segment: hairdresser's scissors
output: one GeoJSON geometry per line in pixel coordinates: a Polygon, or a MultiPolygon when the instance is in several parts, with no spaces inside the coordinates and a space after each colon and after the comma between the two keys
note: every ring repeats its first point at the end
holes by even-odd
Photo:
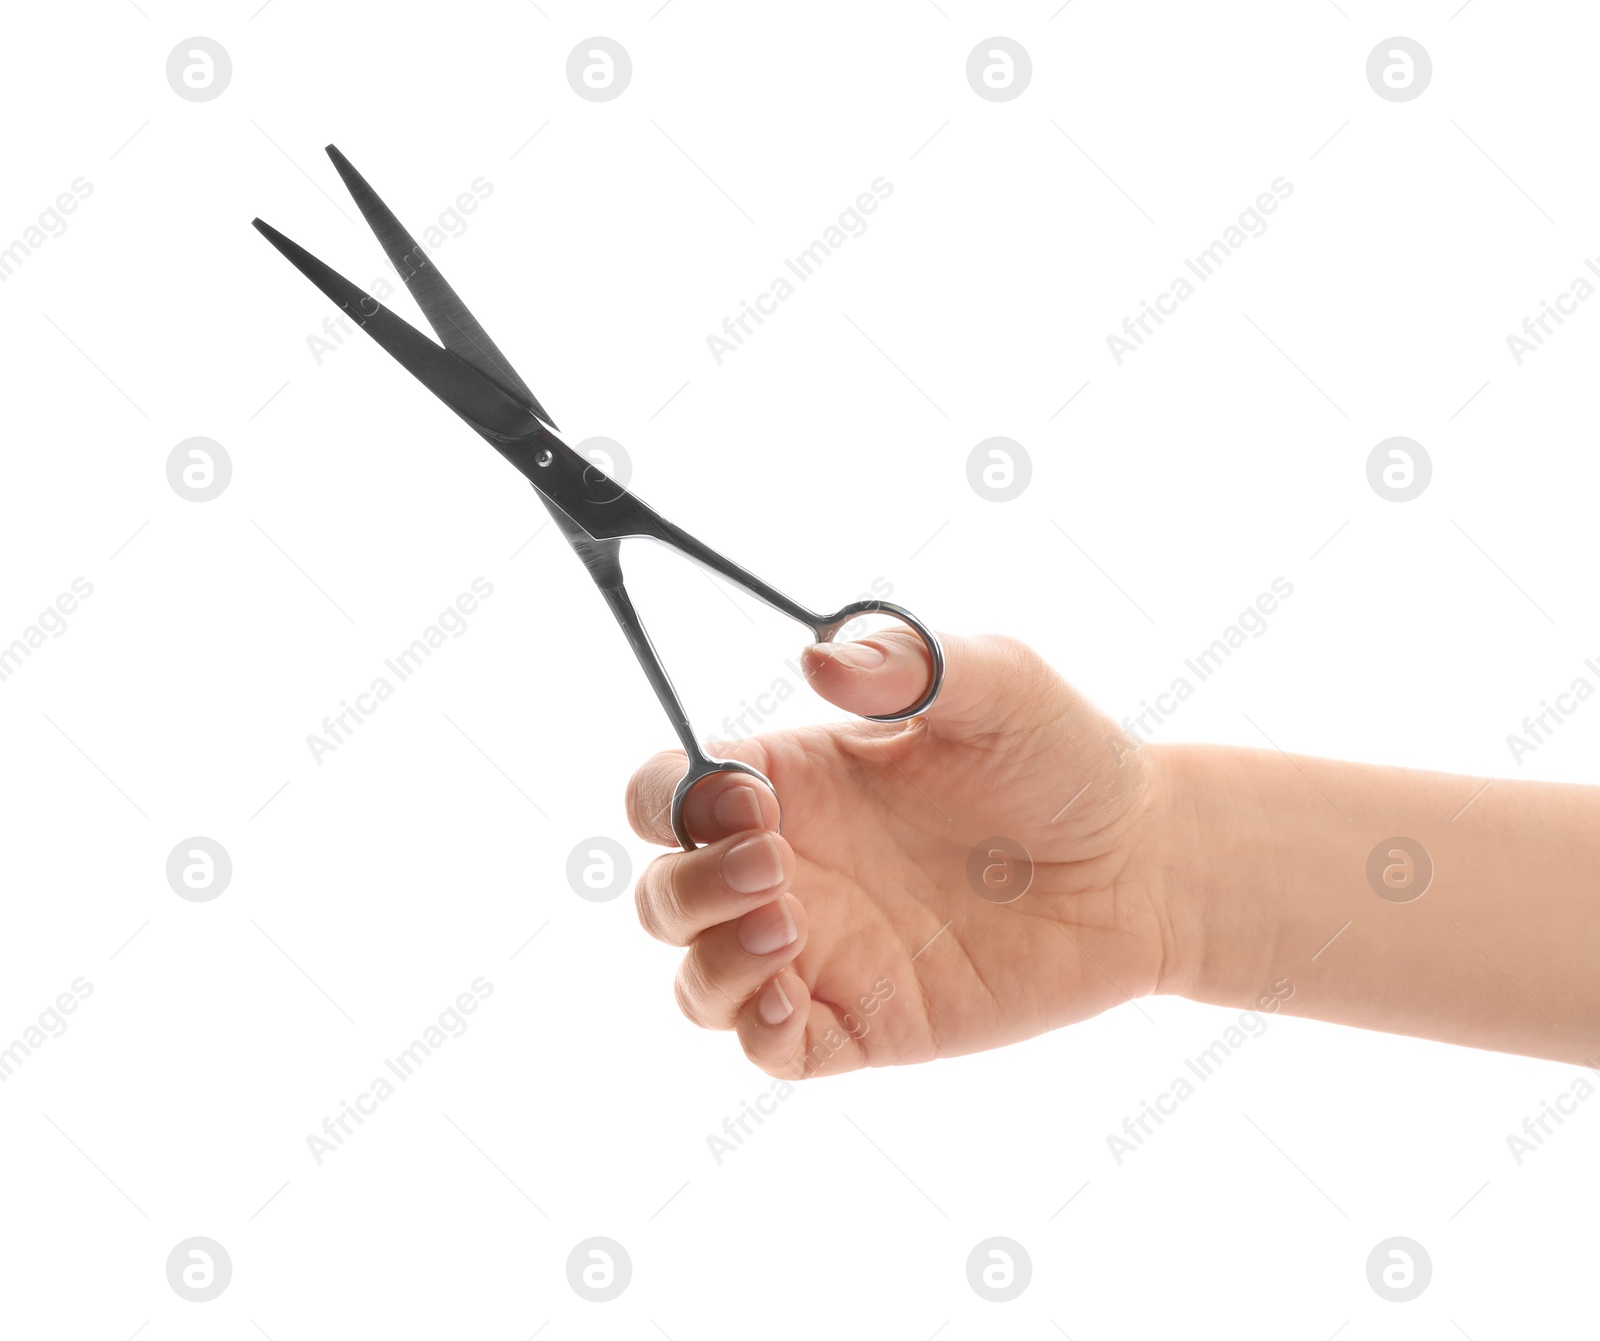
{"type": "Polygon", "coordinates": [[[932,675],[926,693],[903,711],[871,718],[892,723],[918,715],[934,703],[943,679],[944,658],[938,638],[922,621],[898,605],[876,600],[856,601],[827,616],[812,612],[667,521],[558,437],[552,419],[454,292],[427,255],[340,152],[330,144],[328,154],[366,220],[442,343],[435,344],[376,300],[258,218],[253,224],[279,251],[411,373],[476,430],[534,485],[550,514],[599,587],[663,707],[688,757],[688,768],[672,797],[671,826],[684,849],[694,848],[684,820],[684,803],[694,784],[715,773],[748,774],[772,791],[772,783],[756,769],[739,761],[708,756],[698,742],[674,688],[626,592],[619,557],[621,540],[641,536],[662,543],[809,628],[816,642],[830,641],[847,622],[866,614],[891,615],[914,630],[929,651],[932,675]]]}

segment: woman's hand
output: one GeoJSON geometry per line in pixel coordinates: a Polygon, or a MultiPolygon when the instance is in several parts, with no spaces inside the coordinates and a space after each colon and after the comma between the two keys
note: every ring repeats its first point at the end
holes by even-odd
{"type": "MultiPolygon", "coordinates": [[[[978,1051],[1032,1036],[1163,988],[1179,948],[1144,832],[1160,782],[1157,759],[1132,744],[1026,646],[1007,638],[947,638],[945,686],[930,712],[904,723],[855,722],[769,734],[720,749],[766,773],[783,799],[783,834],[774,796],[733,774],[708,777],[688,798],[685,821],[701,849],[659,856],[638,881],[640,921],[653,936],[688,949],[677,976],[677,1000],[688,1018],[707,1028],[735,1028],[748,1055],[771,1075],[792,1078],[978,1051]]],[[[887,633],[859,642],[808,648],[802,667],[818,694],[855,714],[891,713],[920,697],[931,674],[926,652],[913,634],[887,633]]],[[[649,760],[631,779],[627,805],[633,829],[649,841],[675,846],[667,818],[671,793],[686,764],[680,751],[649,760]]]]}

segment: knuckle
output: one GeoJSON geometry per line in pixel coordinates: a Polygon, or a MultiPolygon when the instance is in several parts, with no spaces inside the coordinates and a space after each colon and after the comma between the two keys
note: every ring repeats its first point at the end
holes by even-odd
{"type": "Polygon", "coordinates": [[[748,1022],[740,1021],[739,1036],[741,1047],[747,1059],[772,1078],[793,1082],[809,1079],[802,1042],[795,1045],[785,1054],[774,1053],[769,1046],[764,1049],[761,1045],[764,1040],[758,1038],[748,1022]]]}
{"type": "Polygon", "coordinates": [[[721,999],[714,984],[707,974],[699,956],[691,950],[680,963],[674,985],[675,998],[681,1011],[690,1022],[702,1028],[713,1029],[727,1027],[722,1013],[717,1011],[714,1003],[721,999]]]}
{"type": "Polygon", "coordinates": [[[671,796],[670,780],[683,772],[685,758],[680,751],[664,751],[650,758],[631,775],[625,791],[625,810],[631,825],[641,837],[652,839],[665,832],[664,815],[671,796]],[[660,799],[664,791],[669,800],[665,803],[660,799]]]}
{"type": "Polygon", "coordinates": [[[674,997],[680,1011],[690,1022],[699,1025],[698,1013],[684,980],[684,972],[681,965],[674,979],[674,997]]]}
{"type": "Polygon", "coordinates": [[[662,856],[653,864],[658,868],[657,873],[659,915],[663,923],[663,938],[676,945],[687,945],[692,923],[687,905],[679,885],[683,869],[683,854],[662,856]]]}
{"type": "Polygon", "coordinates": [[[1022,640],[1009,634],[991,634],[985,636],[984,641],[996,658],[1014,666],[1025,667],[1035,658],[1032,649],[1022,640]]]}
{"type": "MultiPolygon", "coordinates": [[[[728,741],[717,742],[717,755],[751,766],[766,775],[769,770],[768,750],[763,736],[752,735],[728,741]]],[[[729,775],[736,782],[741,781],[747,785],[760,785],[746,774],[729,775]]],[[[723,778],[724,783],[729,783],[729,778],[723,778]]]]}
{"type": "Polygon", "coordinates": [[[650,899],[646,875],[641,875],[635,886],[635,906],[637,918],[641,927],[648,935],[655,937],[654,911],[650,899]]]}
{"type": "Polygon", "coordinates": [[[676,900],[672,892],[671,855],[659,856],[649,864],[636,884],[635,901],[638,919],[643,929],[653,938],[669,943],[675,943],[673,919],[676,900]]]}
{"type": "Polygon", "coordinates": [[[628,780],[625,795],[625,809],[631,824],[637,830],[642,829],[641,820],[643,814],[642,789],[642,778],[648,765],[635,771],[628,780]]]}
{"type": "Polygon", "coordinates": [[[1008,678],[1029,687],[1038,687],[1056,680],[1056,672],[1035,649],[1021,639],[1008,635],[997,634],[986,636],[984,640],[995,659],[1011,673],[1008,678]]]}

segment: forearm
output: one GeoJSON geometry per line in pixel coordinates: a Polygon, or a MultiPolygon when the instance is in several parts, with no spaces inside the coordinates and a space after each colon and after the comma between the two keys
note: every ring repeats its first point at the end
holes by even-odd
{"type": "Polygon", "coordinates": [[[1574,1062],[1600,1062],[1600,788],[1475,779],[1219,747],[1177,746],[1157,750],[1155,874],[1172,908],[1172,959],[1162,989],[1214,1004],[1256,1008],[1265,996],[1287,1014],[1574,1062]],[[1421,844],[1411,856],[1395,837],[1421,844]]]}

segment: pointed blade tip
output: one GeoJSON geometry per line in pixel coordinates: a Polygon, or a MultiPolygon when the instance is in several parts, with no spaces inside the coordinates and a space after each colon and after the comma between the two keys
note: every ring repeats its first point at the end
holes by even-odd
{"type": "Polygon", "coordinates": [[[359,175],[348,159],[333,143],[325,145],[325,152],[348,188],[354,193],[355,188],[351,180],[352,176],[359,180],[359,175]]]}

